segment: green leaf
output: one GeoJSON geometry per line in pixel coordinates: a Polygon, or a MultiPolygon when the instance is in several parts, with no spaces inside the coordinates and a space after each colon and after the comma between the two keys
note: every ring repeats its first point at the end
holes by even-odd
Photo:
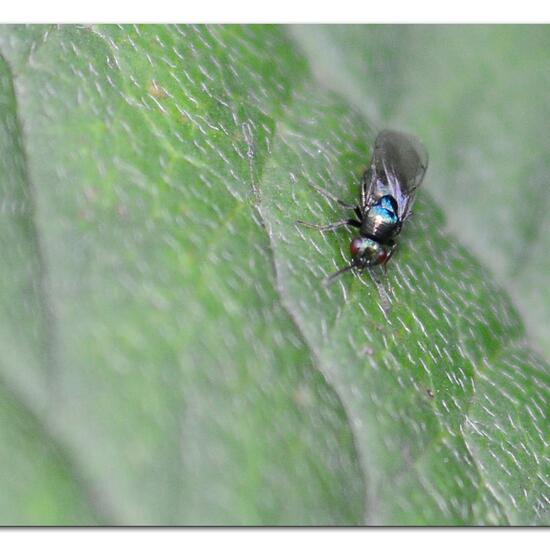
{"type": "MultiPolygon", "coordinates": [[[[276,293],[268,236],[260,223],[251,170],[260,171],[268,154],[276,116],[287,101],[295,79],[306,70],[279,31],[224,28],[3,28],[4,119],[3,172],[4,247],[10,256],[3,263],[2,376],[13,395],[42,421],[44,431],[56,440],[77,467],[81,501],[90,505],[99,523],[356,523],[363,517],[363,484],[350,429],[338,398],[313,365],[310,353],[276,293]],[[246,128],[254,128],[254,163],[244,137],[246,128]],[[273,70],[270,55],[261,53],[260,45],[269,44],[281,65],[273,70]]],[[[85,521],[67,500],[52,521],[64,523],[85,521]]],[[[48,516],[27,512],[23,502],[16,518],[20,523],[43,523],[48,516]]],[[[19,478],[16,490],[29,490],[26,477],[19,478]]],[[[17,495],[1,491],[6,503],[13,503],[17,495]]]]}
{"type": "Polygon", "coordinates": [[[528,25],[481,25],[471,26],[417,25],[413,26],[314,26],[294,28],[295,37],[304,49],[313,67],[324,83],[341,93],[368,116],[382,125],[413,128],[422,137],[430,152],[430,190],[446,213],[453,232],[511,294],[519,309],[536,346],[550,359],[550,288],[546,282],[550,269],[550,217],[548,213],[550,201],[550,143],[546,120],[550,114],[550,61],[547,54],[550,43],[550,29],[546,26],[528,25]]]}
{"type": "Polygon", "coordinates": [[[0,471],[13,473],[0,492],[0,523],[229,524],[420,524],[543,523],[549,520],[548,404],[550,381],[547,364],[527,347],[522,322],[505,293],[489,279],[487,270],[445,230],[443,214],[430,197],[434,179],[429,174],[384,284],[393,306],[386,315],[371,280],[349,274],[327,290],[319,279],[345,262],[349,233],[321,234],[296,227],[295,220],[327,221],[343,214],[312,188],[313,183],[353,200],[374,136],[371,126],[344,100],[320,88],[293,40],[279,27],[94,27],[5,27],[0,30],[0,174],[4,260],[0,268],[0,341],[3,351],[0,387],[9,405],[2,408],[0,471]]]}

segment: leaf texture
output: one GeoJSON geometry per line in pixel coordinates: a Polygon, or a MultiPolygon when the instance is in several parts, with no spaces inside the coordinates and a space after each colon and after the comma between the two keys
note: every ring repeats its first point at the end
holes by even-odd
{"type": "Polygon", "coordinates": [[[373,128],[347,101],[321,88],[284,29],[273,27],[186,27],[167,26],[15,27],[0,29],[0,144],[3,259],[0,336],[3,352],[0,382],[7,405],[1,407],[2,471],[15,471],[0,498],[1,523],[200,524],[548,524],[550,489],[547,449],[550,380],[547,363],[529,349],[521,320],[504,291],[491,281],[484,267],[446,230],[444,216],[430,196],[434,180],[429,174],[384,283],[393,307],[385,314],[376,289],[367,278],[350,275],[326,290],[319,279],[345,262],[349,233],[319,234],[294,226],[297,218],[321,222],[343,214],[312,188],[312,183],[353,200],[374,136],[373,128]]]}

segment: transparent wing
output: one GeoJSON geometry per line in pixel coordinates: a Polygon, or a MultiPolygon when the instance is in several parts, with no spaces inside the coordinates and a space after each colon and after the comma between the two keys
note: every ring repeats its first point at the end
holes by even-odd
{"type": "Polygon", "coordinates": [[[396,199],[398,206],[398,214],[403,220],[407,217],[415,197],[415,192],[423,180],[428,164],[428,156],[425,148],[414,136],[400,132],[389,130],[383,130],[378,135],[375,141],[374,150],[370,168],[365,174],[363,185],[363,196],[367,205],[372,204],[383,195],[390,194],[396,199]]]}

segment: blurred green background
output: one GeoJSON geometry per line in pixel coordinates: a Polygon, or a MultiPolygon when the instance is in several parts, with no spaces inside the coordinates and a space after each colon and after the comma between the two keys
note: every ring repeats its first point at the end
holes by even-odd
{"type": "Polygon", "coordinates": [[[550,466],[548,455],[550,381],[548,331],[550,321],[547,184],[548,27],[528,26],[247,26],[4,26],[0,28],[0,289],[0,524],[130,525],[549,524],[550,466]],[[319,281],[346,261],[350,232],[323,235],[295,227],[296,218],[328,222],[343,213],[313,190],[312,183],[352,201],[378,129],[388,126],[412,132],[426,142],[431,166],[384,283],[393,307],[385,314],[370,278],[348,275],[326,290],[319,281]]]}

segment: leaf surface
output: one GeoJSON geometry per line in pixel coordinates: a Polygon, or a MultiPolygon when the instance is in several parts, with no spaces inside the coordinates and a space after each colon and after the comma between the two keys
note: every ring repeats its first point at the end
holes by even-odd
{"type": "Polygon", "coordinates": [[[297,218],[321,222],[343,214],[312,188],[313,183],[353,201],[374,135],[371,125],[345,101],[319,87],[292,39],[276,27],[88,27],[3,27],[0,33],[2,206],[3,250],[0,340],[4,351],[0,382],[13,406],[5,407],[2,437],[13,451],[0,458],[3,470],[20,463],[0,500],[3,523],[230,524],[415,524],[548,523],[549,463],[547,459],[549,379],[547,364],[527,347],[522,322],[505,293],[487,277],[487,272],[445,228],[444,216],[431,198],[430,172],[384,283],[393,306],[386,316],[375,287],[366,277],[347,276],[326,290],[319,279],[345,262],[349,233],[319,234],[294,226],[297,218]],[[33,499],[56,503],[53,513],[29,504],[33,499]]]}

